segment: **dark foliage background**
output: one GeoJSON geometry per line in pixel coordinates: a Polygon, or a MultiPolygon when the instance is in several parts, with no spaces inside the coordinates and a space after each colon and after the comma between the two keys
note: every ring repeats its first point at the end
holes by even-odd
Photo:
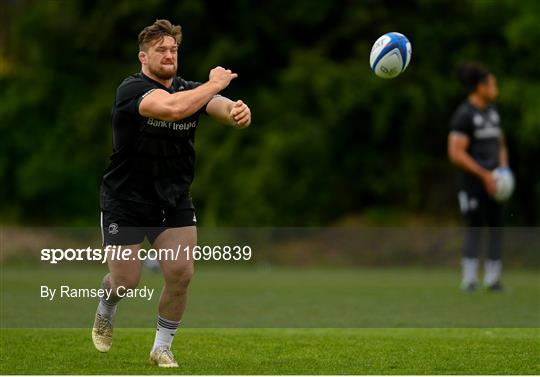
{"type": "Polygon", "coordinates": [[[204,118],[197,135],[198,162],[193,194],[202,225],[293,226],[340,224],[352,218],[375,218],[384,223],[398,224],[419,217],[430,223],[459,222],[452,167],[445,156],[449,116],[466,94],[454,77],[457,62],[470,59],[483,62],[498,76],[500,87],[499,107],[509,146],[511,165],[517,177],[517,191],[506,208],[509,225],[536,225],[540,220],[540,68],[540,3],[535,0],[433,1],[310,1],[306,0],[259,2],[233,0],[225,2],[196,0],[96,1],[2,1],[0,17],[0,177],[0,215],[4,223],[95,224],[98,219],[100,178],[111,149],[110,110],[117,85],[128,75],[140,69],[137,57],[137,33],[157,18],[166,18],[183,26],[184,36],[180,54],[180,75],[189,80],[206,81],[209,70],[217,65],[229,67],[240,74],[224,95],[249,102],[254,116],[252,128],[239,132],[204,118]],[[380,80],[369,70],[369,53],[375,38],[388,31],[401,31],[413,42],[413,59],[406,72],[395,80],[380,80]]]}

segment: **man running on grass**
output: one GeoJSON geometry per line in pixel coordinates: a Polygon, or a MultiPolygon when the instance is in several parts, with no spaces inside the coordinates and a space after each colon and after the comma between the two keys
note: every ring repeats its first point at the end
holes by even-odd
{"type": "MultiPolygon", "coordinates": [[[[178,47],[181,41],[181,27],[172,25],[168,20],[158,20],[153,24],[143,29],[139,36],[139,59],[141,63],[141,72],[128,77],[118,87],[112,113],[113,151],[102,181],[100,200],[101,206],[101,222],[104,245],[122,245],[122,249],[131,249],[135,257],[146,236],[154,249],[177,249],[179,245],[192,249],[197,243],[196,217],[189,190],[194,176],[194,138],[200,114],[205,113],[220,122],[239,128],[248,127],[252,121],[249,107],[241,101],[232,101],[218,94],[238,75],[220,66],[210,70],[208,82],[201,83],[184,80],[176,75],[178,47]]],[[[172,341],[185,309],[188,286],[194,270],[193,259],[181,253],[177,257],[159,261],[164,278],[164,285],[159,304],[156,335],[149,359],[160,367],[177,367],[178,365],[171,352],[172,341]]],[[[100,299],[92,332],[93,343],[99,352],[107,352],[111,348],[113,327],[117,304],[121,300],[116,289],[133,289],[138,285],[141,273],[141,262],[137,257],[126,260],[115,260],[108,258],[109,273],[103,278],[102,287],[112,293],[110,297],[100,299]]]]}

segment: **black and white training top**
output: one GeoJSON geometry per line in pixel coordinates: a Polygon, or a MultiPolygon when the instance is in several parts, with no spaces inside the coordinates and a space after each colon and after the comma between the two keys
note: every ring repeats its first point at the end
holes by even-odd
{"type": "Polygon", "coordinates": [[[201,83],[183,80],[179,77],[174,78],[172,85],[169,89],[140,72],[126,78],[117,89],[116,97],[112,111],[113,149],[109,165],[104,173],[101,188],[101,195],[120,199],[149,204],[174,206],[180,198],[186,195],[193,180],[195,160],[194,138],[200,114],[205,112],[206,105],[189,117],[176,121],[165,121],[142,116],[139,112],[139,105],[144,96],[156,89],[162,89],[172,93],[196,88],[201,83]]]}
{"type": "MultiPolygon", "coordinates": [[[[501,143],[502,131],[500,125],[500,117],[496,108],[492,104],[481,110],[472,105],[467,99],[457,109],[453,115],[450,124],[450,132],[459,133],[468,136],[470,143],[467,151],[478,164],[488,170],[492,170],[498,167],[499,163],[499,152],[501,143]]],[[[458,178],[460,183],[464,184],[478,179],[461,169],[458,178]]]]}

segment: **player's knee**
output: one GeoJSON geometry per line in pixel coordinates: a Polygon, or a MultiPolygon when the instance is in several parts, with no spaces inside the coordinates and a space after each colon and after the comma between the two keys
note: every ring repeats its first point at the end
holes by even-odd
{"type": "Polygon", "coordinates": [[[187,289],[193,276],[194,272],[193,265],[187,265],[181,266],[176,267],[170,271],[168,280],[168,284],[173,287],[182,290],[187,289]]]}
{"type": "Polygon", "coordinates": [[[194,273],[194,269],[192,265],[188,265],[190,266],[186,266],[178,271],[178,283],[180,287],[184,289],[188,287],[190,283],[194,273]]]}
{"type": "Polygon", "coordinates": [[[189,285],[193,276],[194,272],[193,268],[190,268],[183,272],[183,273],[180,279],[180,286],[183,288],[187,288],[189,285]]]}
{"type": "Polygon", "coordinates": [[[113,289],[117,289],[119,287],[124,287],[127,289],[135,289],[138,285],[140,280],[140,276],[118,276],[113,279],[113,289]]]}

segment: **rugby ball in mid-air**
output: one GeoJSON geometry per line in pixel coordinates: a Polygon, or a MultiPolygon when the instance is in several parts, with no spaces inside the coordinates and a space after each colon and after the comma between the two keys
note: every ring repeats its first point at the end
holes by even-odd
{"type": "Polygon", "coordinates": [[[512,172],[509,168],[503,167],[499,167],[492,172],[494,178],[496,183],[496,191],[494,196],[497,201],[502,202],[508,200],[511,196],[514,190],[515,185],[515,181],[512,172]]]}
{"type": "Polygon", "coordinates": [[[396,32],[392,32],[382,35],[373,45],[370,56],[370,65],[373,72],[378,76],[382,78],[389,79],[394,78],[404,71],[410,63],[412,52],[412,47],[410,42],[403,34],[396,32]]]}

